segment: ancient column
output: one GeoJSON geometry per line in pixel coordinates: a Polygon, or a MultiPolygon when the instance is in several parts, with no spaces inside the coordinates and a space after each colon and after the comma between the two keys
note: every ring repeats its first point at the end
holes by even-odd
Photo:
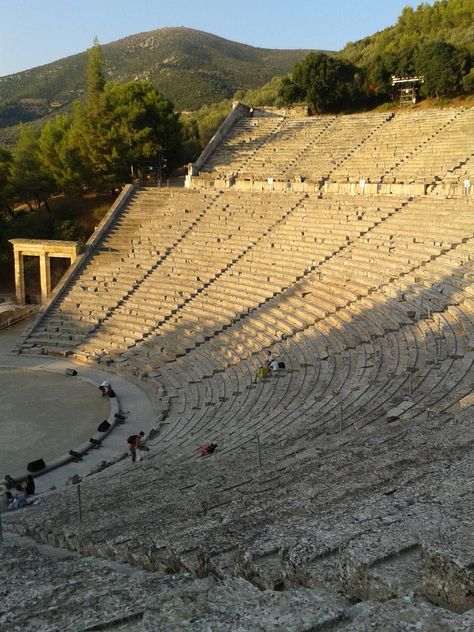
{"type": "Polygon", "coordinates": [[[24,265],[23,252],[14,248],[14,271],[15,281],[16,295],[17,303],[21,305],[25,304],[25,288],[24,269],[24,265]]]}
{"type": "Polygon", "coordinates": [[[41,301],[43,305],[51,295],[51,280],[50,261],[49,252],[44,252],[39,255],[40,263],[40,273],[41,295],[41,301]]]}

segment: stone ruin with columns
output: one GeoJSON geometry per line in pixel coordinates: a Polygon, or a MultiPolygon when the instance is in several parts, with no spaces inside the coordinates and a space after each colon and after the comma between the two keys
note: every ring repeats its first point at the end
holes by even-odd
{"type": "Polygon", "coordinates": [[[144,386],[159,402],[163,411],[143,462],[135,464],[121,462],[81,483],[85,509],[78,522],[74,487],[50,492],[38,507],[4,516],[3,527],[16,543],[2,552],[0,624],[9,630],[197,630],[466,631],[474,629],[473,443],[474,415],[474,109],[452,109],[312,117],[248,108],[238,104],[187,176],[185,190],[126,187],[25,336],[17,353],[67,356],[79,363],[97,363],[144,386]],[[268,351],[286,366],[264,380],[254,378],[268,351]],[[212,440],[219,446],[215,454],[199,460],[197,447],[212,440]]]}

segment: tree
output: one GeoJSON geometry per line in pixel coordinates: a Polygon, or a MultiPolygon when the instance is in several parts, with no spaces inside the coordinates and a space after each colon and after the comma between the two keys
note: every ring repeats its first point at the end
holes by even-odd
{"type": "Polygon", "coordinates": [[[71,137],[71,146],[76,147],[84,162],[88,186],[97,190],[114,188],[130,180],[131,174],[131,166],[146,162],[151,163],[156,161],[162,154],[166,155],[170,168],[179,162],[182,143],[179,115],[174,112],[173,104],[163,96],[147,81],[134,81],[124,84],[108,83],[95,104],[92,113],[87,106],[77,106],[71,137]]]}
{"type": "Polygon", "coordinates": [[[297,63],[293,69],[290,83],[286,82],[282,88],[281,96],[291,102],[302,97],[318,114],[327,111],[336,111],[349,104],[353,105],[355,101],[359,100],[362,92],[361,87],[361,77],[358,69],[350,63],[323,53],[310,53],[301,62],[297,63]]]}
{"type": "Polygon", "coordinates": [[[149,81],[133,81],[125,84],[108,83],[104,93],[104,109],[106,113],[102,126],[109,142],[109,155],[116,174],[122,182],[127,179],[131,164],[156,161],[161,154],[166,155],[169,166],[173,167],[179,162],[182,142],[182,132],[178,114],[174,112],[174,105],[156,90],[149,81]]]}
{"type": "Polygon", "coordinates": [[[422,93],[426,96],[452,96],[461,90],[461,85],[462,75],[469,73],[469,60],[468,55],[451,44],[443,41],[438,41],[425,44],[421,46],[415,58],[415,69],[417,74],[424,76],[424,83],[422,87],[422,93]]]}
{"type": "Polygon", "coordinates": [[[284,104],[290,104],[299,102],[305,100],[305,92],[302,86],[297,85],[290,77],[285,77],[282,82],[280,87],[278,96],[284,104]]]}
{"type": "Polygon", "coordinates": [[[107,152],[107,144],[103,134],[102,123],[106,116],[103,96],[106,83],[104,76],[104,63],[101,48],[98,41],[95,37],[93,45],[87,52],[86,82],[87,90],[85,103],[75,102],[73,112],[73,122],[71,128],[68,132],[68,146],[73,155],[77,156],[81,167],[81,174],[83,181],[83,185],[93,189],[101,189],[106,183],[107,166],[104,158],[107,152]]]}
{"type": "Polygon", "coordinates": [[[68,193],[79,193],[86,178],[86,166],[72,135],[72,120],[66,115],[59,115],[49,122],[42,128],[39,140],[40,160],[42,165],[52,176],[59,190],[68,193]]]}
{"type": "Polygon", "coordinates": [[[462,80],[462,84],[464,92],[469,93],[474,92],[474,67],[470,69],[470,73],[464,76],[462,80]]]}
{"type": "Polygon", "coordinates": [[[89,110],[93,109],[98,106],[100,97],[104,90],[106,82],[104,76],[104,61],[101,47],[96,36],[93,41],[93,45],[87,52],[86,84],[87,88],[87,106],[89,110]]]}
{"type": "Polygon", "coordinates": [[[47,170],[41,164],[38,141],[32,130],[24,128],[20,131],[19,139],[13,151],[12,174],[12,184],[15,201],[26,203],[32,210],[34,201],[38,209],[43,202],[49,211],[48,199],[56,188],[54,180],[47,170]]]}
{"type": "Polygon", "coordinates": [[[97,190],[112,189],[131,179],[131,166],[145,162],[152,163],[157,161],[160,155],[165,154],[170,168],[178,163],[182,145],[181,128],[179,117],[170,101],[158,93],[148,81],[133,81],[125,84],[105,83],[103,71],[104,65],[100,47],[96,39],[94,45],[88,52],[87,81],[87,92],[85,104],[76,103],[73,115],[73,121],[70,129],[51,128],[45,132],[44,146],[46,154],[52,156],[57,163],[58,155],[54,156],[54,135],[59,133],[64,140],[63,156],[59,156],[60,174],[55,173],[56,180],[75,183],[80,177],[86,187],[97,190]]]}
{"type": "Polygon", "coordinates": [[[12,156],[10,152],[0,146],[0,218],[4,218],[7,216],[13,217],[14,199],[14,192],[12,182],[12,156]]]}

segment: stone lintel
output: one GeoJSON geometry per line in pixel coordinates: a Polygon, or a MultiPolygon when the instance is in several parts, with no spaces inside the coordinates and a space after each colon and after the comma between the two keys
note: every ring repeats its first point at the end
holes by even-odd
{"type": "Polygon", "coordinates": [[[57,257],[75,259],[79,253],[80,246],[78,242],[74,241],[49,240],[33,239],[20,239],[16,238],[8,241],[13,245],[14,250],[21,253],[24,256],[40,256],[46,254],[50,257],[57,257]]]}

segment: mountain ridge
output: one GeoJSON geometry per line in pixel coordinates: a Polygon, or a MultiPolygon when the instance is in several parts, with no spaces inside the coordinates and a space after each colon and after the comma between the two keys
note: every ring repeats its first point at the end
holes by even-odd
{"type": "MultiPolygon", "coordinates": [[[[210,103],[232,97],[236,90],[256,88],[278,74],[289,72],[295,63],[300,60],[308,53],[309,49],[275,49],[261,48],[239,43],[202,31],[185,27],[165,27],[130,35],[102,45],[107,80],[122,82],[137,79],[149,79],[157,89],[174,102],[177,108],[191,110],[210,103]]],[[[72,102],[82,97],[85,91],[85,72],[87,56],[86,51],[0,78],[0,128],[37,119],[68,108],[72,102]]]]}

